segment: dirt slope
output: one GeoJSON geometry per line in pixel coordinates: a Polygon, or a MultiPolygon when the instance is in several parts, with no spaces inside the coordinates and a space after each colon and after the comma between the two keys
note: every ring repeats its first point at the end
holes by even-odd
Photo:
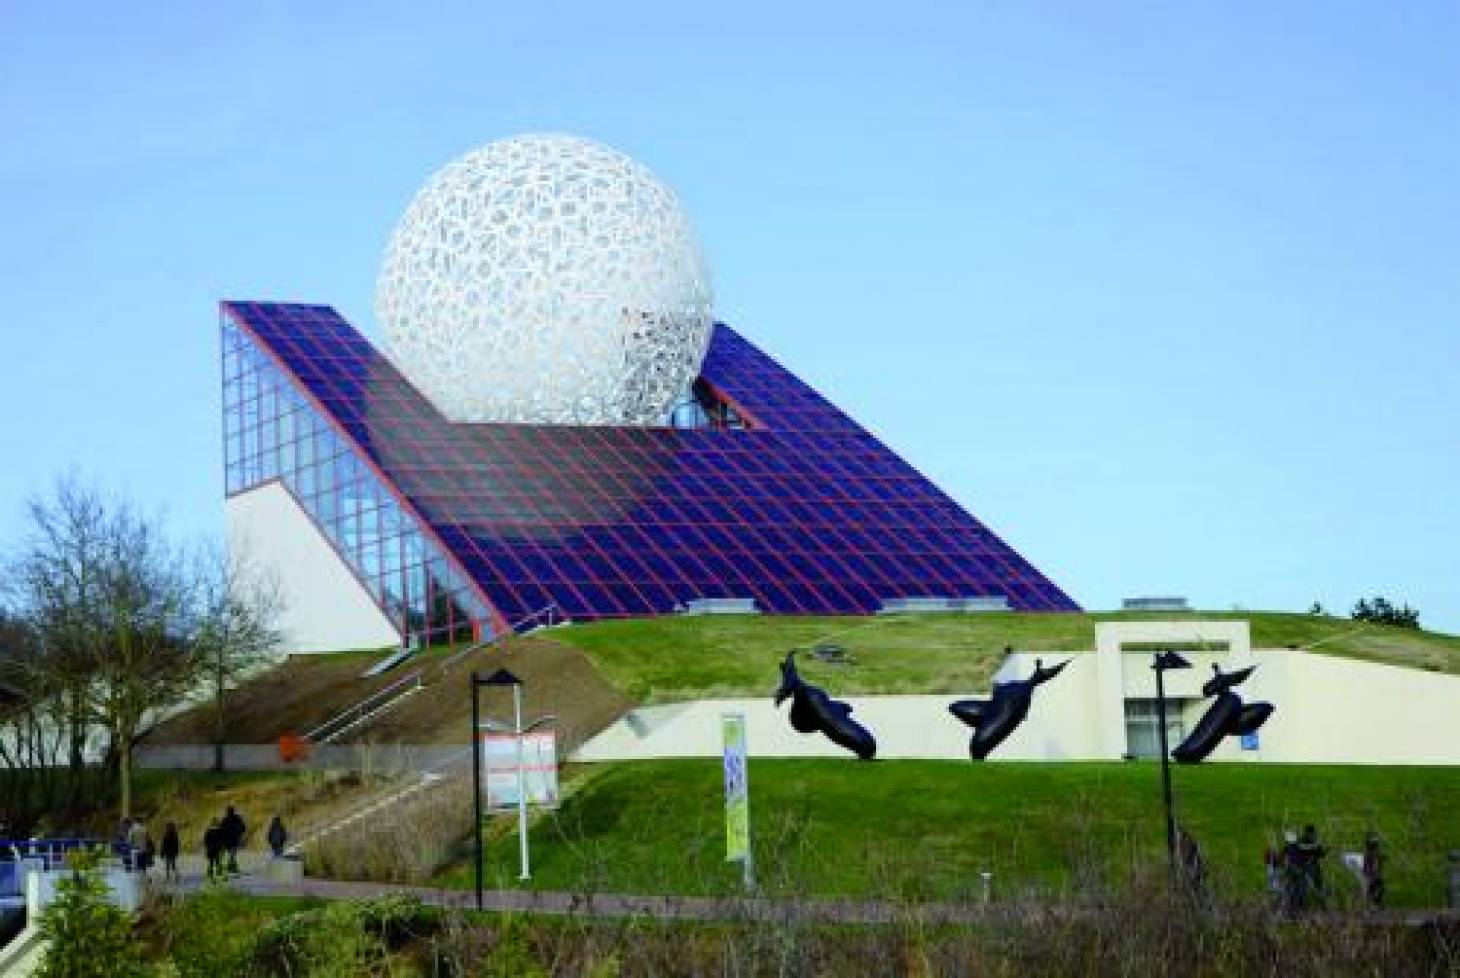
{"type": "MultiPolygon", "coordinates": [[[[559,751],[564,753],[617,718],[632,705],[630,700],[601,676],[583,652],[547,638],[518,638],[488,650],[475,652],[447,665],[451,657],[445,652],[425,653],[372,680],[358,678],[376,657],[355,654],[291,656],[280,666],[253,679],[231,693],[226,738],[231,743],[272,743],[285,733],[302,733],[418,668],[424,669],[425,686],[391,710],[338,741],[422,744],[466,744],[471,710],[469,675],[475,670],[485,675],[505,666],[524,681],[524,709],[526,721],[548,712],[558,715],[559,751]]],[[[175,717],[148,736],[147,744],[210,743],[213,716],[206,706],[175,717]]],[[[511,720],[511,699],[509,691],[482,690],[483,715],[511,720]]]]}

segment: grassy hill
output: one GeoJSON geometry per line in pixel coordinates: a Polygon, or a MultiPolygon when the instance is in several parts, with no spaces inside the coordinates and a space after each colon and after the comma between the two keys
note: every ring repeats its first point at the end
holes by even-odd
{"type": "MultiPolygon", "coordinates": [[[[347,739],[426,744],[461,742],[469,710],[464,678],[474,669],[488,672],[506,664],[525,678],[529,713],[558,713],[561,732],[572,744],[603,727],[633,703],[670,702],[705,697],[768,694],[778,682],[777,661],[789,650],[829,642],[845,648],[852,662],[831,666],[804,655],[800,664],[808,680],[831,683],[840,694],[965,692],[986,689],[1007,648],[1030,651],[1072,651],[1093,649],[1095,622],[1181,615],[989,613],[834,617],[748,616],[678,616],[585,623],[511,641],[508,648],[476,653],[442,671],[453,649],[431,649],[379,678],[359,678],[382,651],[291,656],[280,666],[252,678],[232,694],[227,739],[234,743],[270,743],[286,732],[301,733],[418,667],[425,670],[427,688],[347,739]]],[[[1460,674],[1460,638],[1318,616],[1264,612],[1202,612],[1184,617],[1250,620],[1255,646],[1299,649],[1460,674]]],[[[206,707],[173,718],[146,738],[151,744],[208,743],[212,717],[206,707]]]]}
{"type": "Polygon", "coordinates": [[[1269,648],[1297,647],[1321,653],[1460,674],[1460,637],[1367,624],[1339,618],[1272,612],[1118,613],[1038,614],[1012,613],[940,614],[861,617],[687,616],[593,622],[557,630],[554,639],[582,648],[606,678],[639,702],[665,702],[710,696],[761,695],[774,687],[778,676],[774,663],[789,649],[829,642],[842,646],[856,660],[853,665],[828,666],[805,658],[803,673],[812,680],[834,678],[839,693],[961,692],[986,688],[1007,647],[1023,651],[1093,650],[1095,623],[1108,620],[1231,619],[1251,621],[1254,646],[1269,648]]]}
{"type": "MultiPolygon", "coordinates": [[[[1117,882],[1141,868],[1160,872],[1165,854],[1158,765],[1153,763],[971,764],[967,762],[756,759],[750,765],[752,832],[760,883],[772,893],[933,898],[977,897],[981,871],[990,871],[1004,897],[1035,887],[1064,887],[1100,881],[1117,882]]],[[[1356,883],[1339,863],[1340,850],[1357,850],[1367,829],[1378,830],[1388,847],[1391,905],[1432,906],[1442,904],[1447,850],[1460,846],[1460,769],[1228,764],[1176,769],[1174,776],[1178,816],[1203,847],[1215,884],[1227,892],[1260,895],[1264,885],[1263,853],[1285,828],[1314,823],[1330,850],[1325,874],[1338,895],[1357,897],[1356,883]]],[[[740,886],[738,866],[724,863],[723,773],[718,759],[659,761],[593,766],[583,787],[531,831],[535,887],[595,892],[732,893],[740,886]]],[[[516,834],[496,839],[488,849],[487,868],[492,885],[516,886],[516,834]]],[[[462,864],[442,877],[446,885],[471,886],[470,866],[462,864]]]]}

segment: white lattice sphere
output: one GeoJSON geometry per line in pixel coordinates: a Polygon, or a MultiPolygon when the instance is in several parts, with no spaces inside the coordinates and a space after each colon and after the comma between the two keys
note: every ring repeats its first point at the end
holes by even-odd
{"type": "Polygon", "coordinates": [[[711,292],[700,249],[675,194],[645,168],[618,151],[591,140],[563,135],[525,135],[490,143],[452,162],[427,180],[392,235],[377,285],[376,312],[392,362],[449,418],[458,421],[655,425],[664,423],[671,405],[699,372],[712,330],[711,292]]]}

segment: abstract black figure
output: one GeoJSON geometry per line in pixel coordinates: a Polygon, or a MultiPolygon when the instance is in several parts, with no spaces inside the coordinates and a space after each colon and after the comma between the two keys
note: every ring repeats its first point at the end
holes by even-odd
{"type": "Polygon", "coordinates": [[[775,696],[775,703],[778,707],[789,696],[792,700],[789,718],[793,728],[802,733],[822,733],[835,743],[854,753],[862,760],[871,760],[876,754],[876,742],[871,733],[851,718],[852,708],[844,702],[831,699],[824,690],[806,683],[798,676],[794,660],[795,652],[790,652],[781,664],[782,682],[775,696]]]}
{"type": "Polygon", "coordinates": [[[1027,716],[1035,687],[1057,676],[1068,664],[1070,659],[1046,670],[1042,665],[1042,660],[1036,659],[1034,672],[1028,679],[997,683],[989,700],[961,700],[949,705],[949,712],[974,729],[969,746],[970,757],[976,761],[983,760],[1018,727],[1027,716]]]}
{"type": "Polygon", "coordinates": [[[1254,666],[1223,674],[1218,665],[1212,664],[1214,675],[1202,688],[1203,696],[1217,696],[1215,700],[1190,734],[1171,752],[1171,756],[1180,763],[1196,763],[1207,758],[1224,736],[1249,734],[1256,731],[1274,712],[1274,706],[1263,701],[1244,705],[1241,699],[1232,689],[1250,677],[1255,670],[1254,666]]]}

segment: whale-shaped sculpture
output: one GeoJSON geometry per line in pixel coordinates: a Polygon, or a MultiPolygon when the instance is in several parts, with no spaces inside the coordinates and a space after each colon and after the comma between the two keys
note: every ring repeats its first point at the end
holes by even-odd
{"type": "Polygon", "coordinates": [[[976,761],[982,761],[1021,724],[1028,715],[1035,687],[1057,676],[1069,663],[1069,659],[1049,669],[1042,667],[1042,660],[1036,659],[1034,673],[1027,679],[996,683],[991,698],[986,700],[974,699],[956,701],[949,706],[949,712],[973,728],[969,746],[970,758],[976,761]]]}
{"type": "Polygon", "coordinates": [[[861,760],[872,760],[876,752],[876,740],[869,731],[851,718],[852,708],[844,702],[831,699],[825,691],[802,680],[796,670],[794,651],[787,654],[780,666],[782,677],[781,684],[774,697],[777,707],[789,697],[792,701],[789,717],[792,727],[800,733],[822,733],[835,743],[857,755],[861,760]]]}
{"type": "Polygon", "coordinates": [[[1265,702],[1244,703],[1232,689],[1251,676],[1257,666],[1253,666],[1223,674],[1215,662],[1212,666],[1214,676],[1203,685],[1203,696],[1217,696],[1215,700],[1189,735],[1171,752],[1171,756],[1180,763],[1197,763],[1209,756],[1224,736],[1254,733],[1271,715],[1275,709],[1272,704],[1265,702]]]}

